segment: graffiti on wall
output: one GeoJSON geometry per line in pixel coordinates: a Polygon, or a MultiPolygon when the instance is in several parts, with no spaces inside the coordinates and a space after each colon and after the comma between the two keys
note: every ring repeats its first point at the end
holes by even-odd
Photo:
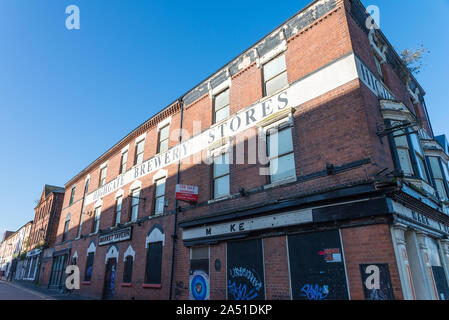
{"type": "Polygon", "coordinates": [[[202,271],[195,271],[190,277],[189,285],[190,299],[193,300],[208,300],[209,298],[210,293],[209,284],[209,278],[208,274],[202,271]]]}
{"type": "Polygon", "coordinates": [[[390,279],[388,267],[388,264],[361,264],[360,267],[365,298],[367,300],[393,300],[393,297],[390,279]]]}
{"type": "Polygon", "coordinates": [[[308,300],[327,300],[327,295],[328,297],[329,291],[328,286],[326,285],[321,286],[317,284],[305,284],[301,289],[301,296],[305,297],[308,300]]]}
{"type": "Polygon", "coordinates": [[[343,253],[338,229],[329,231],[309,233],[288,236],[288,243],[292,289],[292,298],[295,300],[344,300],[349,299],[343,253]]]}
{"type": "Polygon", "coordinates": [[[228,282],[228,291],[234,300],[252,300],[256,299],[260,292],[263,286],[262,282],[257,272],[252,269],[249,269],[245,267],[233,267],[229,272],[230,278],[231,278],[228,282]]]}

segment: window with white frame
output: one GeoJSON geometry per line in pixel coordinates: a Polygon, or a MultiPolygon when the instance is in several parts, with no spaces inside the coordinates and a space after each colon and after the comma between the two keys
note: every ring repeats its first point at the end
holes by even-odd
{"type": "Polygon", "coordinates": [[[419,175],[419,177],[429,183],[429,179],[427,173],[427,168],[425,162],[424,154],[417,134],[411,134],[410,137],[414,151],[416,157],[417,167],[419,175]]]}
{"type": "Polygon", "coordinates": [[[101,207],[96,207],[94,211],[94,219],[92,227],[92,233],[97,233],[99,231],[100,221],[101,211],[101,207]]]}
{"type": "Polygon", "coordinates": [[[143,162],[144,152],[144,146],[145,140],[140,140],[142,141],[137,142],[135,148],[135,156],[134,165],[138,165],[142,163],[143,162]]]}
{"type": "Polygon", "coordinates": [[[159,153],[161,153],[167,151],[169,146],[169,134],[170,124],[168,124],[160,129],[159,132],[158,152],[159,153]]]}
{"type": "Polygon", "coordinates": [[[410,149],[408,141],[406,135],[402,135],[394,137],[394,140],[398,157],[400,168],[404,173],[404,175],[409,176],[413,176],[414,174],[413,168],[412,166],[410,149]]]}
{"type": "Polygon", "coordinates": [[[140,200],[140,188],[133,190],[131,194],[131,204],[130,217],[130,221],[134,222],[137,221],[138,215],[139,206],[140,200]]]}
{"type": "Polygon", "coordinates": [[[292,134],[292,127],[285,125],[275,128],[269,129],[267,132],[267,152],[269,163],[270,179],[270,183],[274,183],[280,181],[297,176],[296,175],[292,134]]]}
{"type": "MultiPolygon", "coordinates": [[[[82,229],[84,216],[84,203],[81,212],[79,227],[77,236],[78,238],[81,237],[82,233],[82,229]]],[[[89,177],[86,181],[84,191],[84,199],[88,193],[90,179],[89,177]]]]}
{"type": "Polygon", "coordinates": [[[230,181],[229,154],[225,153],[215,158],[213,164],[213,195],[214,199],[217,199],[226,196],[230,194],[230,181]]]}
{"type": "Polygon", "coordinates": [[[263,67],[264,88],[265,96],[269,96],[282,89],[288,85],[287,71],[286,66],[285,55],[281,55],[276,58],[266,63],[263,67]]]}
{"type": "Polygon", "coordinates": [[[446,180],[446,181],[449,185],[449,163],[442,163],[443,170],[446,180]]]}
{"type": "Polygon", "coordinates": [[[381,63],[377,57],[375,55],[375,62],[377,70],[378,73],[381,79],[384,80],[384,76],[383,75],[381,63]]]}
{"type": "Polygon", "coordinates": [[[67,233],[68,235],[70,225],[71,217],[70,213],[68,213],[65,220],[63,233],[62,237],[62,241],[63,243],[66,239],[67,241],[67,233]]]}
{"type": "Polygon", "coordinates": [[[214,115],[213,119],[214,123],[217,123],[223,120],[229,116],[230,112],[230,90],[229,88],[224,91],[218,94],[214,97],[214,115]]]}
{"type": "Polygon", "coordinates": [[[155,186],[156,184],[155,195],[155,200],[154,211],[155,215],[158,215],[163,213],[164,212],[165,200],[165,187],[166,179],[164,178],[156,181],[155,186]]]}
{"type": "Polygon", "coordinates": [[[106,184],[106,180],[107,166],[104,166],[104,167],[100,169],[99,188],[100,187],[101,187],[105,185],[106,184]]]}
{"type": "Polygon", "coordinates": [[[72,187],[71,191],[71,195],[69,205],[72,205],[74,201],[75,192],[76,190],[76,186],[72,187]]]}
{"type": "Polygon", "coordinates": [[[448,193],[447,188],[449,187],[447,184],[444,169],[444,163],[440,162],[440,159],[437,157],[428,157],[429,162],[434,184],[441,199],[448,199],[448,193]]]}
{"type": "Polygon", "coordinates": [[[119,174],[122,174],[126,172],[127,162],[128,154],[128,150],[125,150],[121,155],[121,161],[120,170],[119,174]]]}
{"type": "Polygon", "coordinates": [[[118,196],[116,200],[115,213],[114,226],[118,226],[119,225],[121,220],[122,206],[123,197],[122,196],[118,196]]]}

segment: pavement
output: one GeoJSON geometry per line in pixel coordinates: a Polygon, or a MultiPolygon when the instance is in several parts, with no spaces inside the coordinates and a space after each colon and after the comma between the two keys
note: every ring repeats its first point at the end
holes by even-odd
{"type": "Polygon", "coordinates": [[[14,284],[10,282],[4,281],[0,281],[0,300],[56,300],[54,298],[36,291],[31,290],[14,284]]]}
{"type": "Polygon", "coordinates": [[[12,282],[0,280],[0,300],[93,300],[88,298],[80,296],[75,293],[61,293],[56,291],[52,291],[45,288],[40,287],[31,282],[27,281],[14,281],[12,282]]]}

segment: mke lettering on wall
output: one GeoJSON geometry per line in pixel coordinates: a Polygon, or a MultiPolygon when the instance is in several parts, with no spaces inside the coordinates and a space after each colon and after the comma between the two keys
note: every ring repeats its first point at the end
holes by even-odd
{"type": "Polygon", "coordinates": [[[254,104],[245,108],[227,120],[211,127],[200,134],[185,141],[173,147],[167,151],[145,161],[140,165],[119,176],[102,187],[87,195],[85,201],[86,205],[96,201],[126,185],[140,178],[193,155],[205,149],[210,145],[224,137],[232,137],[243,131],[255,126],[259,122],[287,108],[297,108],[302,104],[337,88],[349,82],[359,78],[377,95],[382,95],[388,98],[393,97],[388,91],[366,67],[353,53],[337,60],[325,67],[291,84],[289,88],[271,97],[265,98],[254,104]]]}

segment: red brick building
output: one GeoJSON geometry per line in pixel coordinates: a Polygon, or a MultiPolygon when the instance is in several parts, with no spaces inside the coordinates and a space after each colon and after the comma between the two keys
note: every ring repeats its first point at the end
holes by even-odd
{"type": "Polygon", "coordinates": [[[358,0],[316,0],[197,86],[130,133],[68,182],[58,229],[49,286],[62,287],[64,280],[63,271],[66,264],[76,264],[80,269],[82,283],[79,294],[98,298],[137,299],[443,299],[448,297],[449,230],[447,146],[442,146],[443,136],[435,140],[424,102],[425,92],[402,64],[398,55],[379,29],[368,28],[366,11],[358,0]],[[176,184],[198,187],[198,201],[190,204],[175,198],[176,184]]]}
{"type": "Polygon", "coordinates": [[[30,236],[29,247],[24,264],[23,280],[32,281],[39,283],[48,282],[48,278],[45,277],[52,265],[52,251],[55,244],[56,236],[59,224],[62,206],[64,198],[64,188],[49,185],[45,185],[38,203],[35,209],[35,214],[30,236]]]}

